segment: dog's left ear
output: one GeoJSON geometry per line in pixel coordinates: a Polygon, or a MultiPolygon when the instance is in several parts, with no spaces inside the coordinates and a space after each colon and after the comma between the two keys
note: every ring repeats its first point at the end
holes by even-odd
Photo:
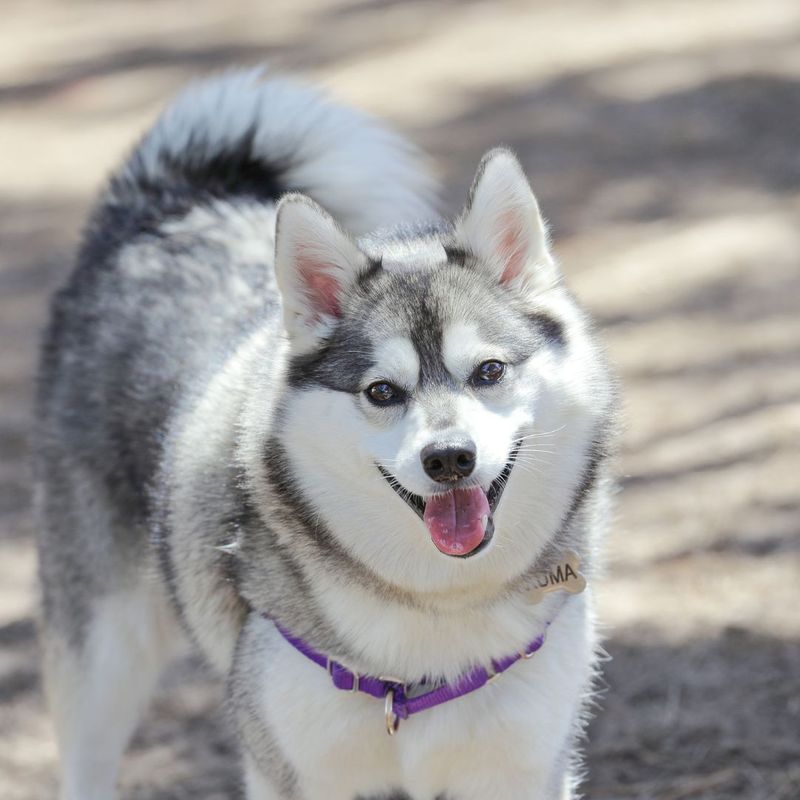
{"type": "Polygon", "coordinates": [[[311,349],[328,334],[341,316],[343,298],[355,281],[359,273],[368,266],[368,259],[351,238],[326,211],[306,196],[299,194],[288,194],[280,201],[277,212],[275,269],[278,286],[282,297],[285,327],[295,350],[301,352],[311,349]]]}
{"type": "Polygon", "coordinates": [[[518,160],[510,150],[499,148],[488,152],[482,160],[470,191],[464,212],[456,224],[456,235],[462,245],[496,276],[498,282],[523,288],[544,288],[558,281],[559,273],[549,249],[546,225],[541,215],[538,204],[518,160]]]}

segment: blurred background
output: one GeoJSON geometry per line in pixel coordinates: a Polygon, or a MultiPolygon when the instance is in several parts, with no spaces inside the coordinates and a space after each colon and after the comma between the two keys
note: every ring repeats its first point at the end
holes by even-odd
{"type": "MultiPolygon", "coordinates": [[[[384,117],[425,147],[443,182],[448,212],[458,210],[482,152],[501,142],[516,148],[552,227],[557,250],[573,288],[598,320],[623,381],[627,407],[618,519],[610,543],[609,577],[598,588],[610,659],[589,740],[587,798],[797,800],[800,795],[800,148],[800,3],[794,0],[566,0],[558,2],[494,2],[399,0],[305,1],[3,0],[0,15],[0,798],[36,800],[54,795],[55,748],[41,693],[35,630],[35,567],[27,458],[35,354],[49,294],[65,279],[91,197],[101,182],[176,89],[192,78],[232,64],[266,62],[326,85],[334,96],[384,117]]],[[[139,800],[236,797],[237,769],[216,683],[192,660],[171,672],[125,763],[122,796],[139,800]]]]}

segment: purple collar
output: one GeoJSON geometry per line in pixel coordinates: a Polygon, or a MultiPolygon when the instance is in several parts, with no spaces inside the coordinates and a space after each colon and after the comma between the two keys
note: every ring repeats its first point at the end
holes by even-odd
{"type": "Polygon", "coordinates": [[[425,685],[425,681],[410,687],[395,678],[360,675],[310,647],[305,641],[293,635],[268,616],[263,615],[274,624],[286,641],[307,658],[327,670],[335,687],[343,691],[364,693],[376,698],[385,700],[385,714],[387,731],[391,736],[395,733],[401,721],[412,715],[432,708],[475,691],[494,680],[518,661],[531,658],[544,644],[546,630],[530,642],[525,649],[497,660],[492,659],[490,668],[478,666],[464,673],[452,683],[445,682],[427,691],[419,692],[425,685]]]}

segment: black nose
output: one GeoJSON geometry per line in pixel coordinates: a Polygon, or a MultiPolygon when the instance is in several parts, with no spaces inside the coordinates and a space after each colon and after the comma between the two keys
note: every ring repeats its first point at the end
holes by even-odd
{"type": "Polygon", "coordinates": [[[474,471],[476,456],[476,448],[474,442],[468,441],[448,445],[432,444],[425,447],[421,452],[421,460],[426,474],[435,481],[444,483],[456,481],[469,476],[474,471]]]}

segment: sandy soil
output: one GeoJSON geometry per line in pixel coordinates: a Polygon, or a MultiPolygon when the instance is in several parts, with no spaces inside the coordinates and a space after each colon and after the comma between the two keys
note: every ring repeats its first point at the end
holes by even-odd
{"type": "MultiPolygon", "coordinates": [[[[338,96],[387,117],[427,148],[441,173],[451,211],[456,209],[482,151],[502,141],[517,148],[552,224],[556,245],[576,291],[597,317],[624,382],[627,416],[618,521],[610,543],[610,574],[599,590],[610,656],[598,715],[587,742],[590,798],[796,800],[800,795],[800,572],[798,497],[800,404],[800,7],[795,0],[651,0],[563,0],[559,3],[356,0],[349,2],[231,2],[6,0],[0,12],[0,481],[0,798],[35,800],[54,795],[55,747],[41,695],[35,627],[35,568],[26,457],[36,345],[49,294],[65,277],[90,195],[173,90],[191,77],[233,63],[265,60],[323,82],[338,96]]],[[[125,799],[237,797],[236,766],[215,682],[192,660],[172,670],[126,761],[122,782],[125,799]]]]}

